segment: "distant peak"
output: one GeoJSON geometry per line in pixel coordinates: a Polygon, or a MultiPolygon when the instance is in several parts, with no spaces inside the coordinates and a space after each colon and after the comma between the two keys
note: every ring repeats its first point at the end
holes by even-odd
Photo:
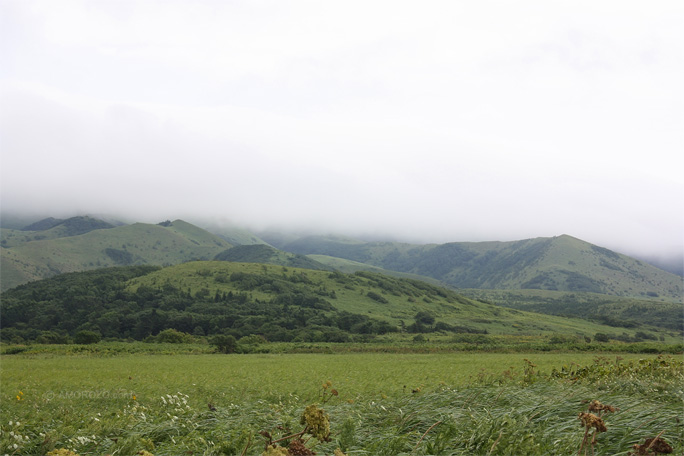
{"type": "Polygon", "coordinates": [[[52,217],[49,217],[36,222],[22,228],[22,231],[44,231],[52,228],[64,222],[64,219],[56,219],[52,217]]]}

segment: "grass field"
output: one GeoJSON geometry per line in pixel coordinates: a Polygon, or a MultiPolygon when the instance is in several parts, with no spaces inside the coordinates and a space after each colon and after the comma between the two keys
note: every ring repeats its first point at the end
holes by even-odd
{"type": "MultiPolygon", "coordinates": [[[[66,448],[82,455],[134,455],[144,450],[156,455],[263,454],[267,442],[303,430],[300,418],[306,406],[317,402],[330,417],[330,442],[310,439],[305,443],[319,454],[332,454],[337,448],[349,455],[453,454],[576,454],[585,431],[576,416],[587,409],[586,401],[596,399],[620,408],[604,418],[608,431],[599,435],[594,454],[626,454],[634,445],[659,434],[682,455],[684,427],[679,421],[684,393],[684,372],[680,358],[624,354],[616,356],[574,353],[540,353],[406,354],[354,353],[348,354],[155,355],[133,354],[106,357],[50,355],[4,355],[1,361],[0,454],[44,454],[56,448],[66,448]]],[[[278,443],[285,446],[292,438],[278,443]]]]}

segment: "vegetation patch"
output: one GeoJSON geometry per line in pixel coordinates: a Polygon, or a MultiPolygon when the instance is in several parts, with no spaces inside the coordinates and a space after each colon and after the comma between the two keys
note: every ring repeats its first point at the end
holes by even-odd
{"type": "Polygon", "coordinates": [[[680,360],[664,356],[656,357],[592,358],[560,355],[532,356],[416,355],[407,360],[401,355],[289,355],[284,357],[260,356],[154,356],[11,358],[2,371],[3,396],[1,404],[0,451],[9,454],[38,455],[50,454],[255,455],[274,454],[367,455],[580,454],[655,454],[654,448],[670,448],[675,455],[684,451],[684,424],[679,420],[684,369],[680,360]],[[580,363],[562,367],[571,358],[580,363]]]}

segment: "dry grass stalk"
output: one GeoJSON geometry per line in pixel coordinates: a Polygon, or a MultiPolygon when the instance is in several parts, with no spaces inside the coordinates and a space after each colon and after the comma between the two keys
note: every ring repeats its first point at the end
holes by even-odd
{"type": "Polygon", "coordinates": [[[597,412],[598,415],[591,413],[579,412],[578,418],[586,430],[577,455],[581,456],[583,448],[585,456],[587,451],[587,447],[590,446],[592,456],[594,453],[594,447],[597,442],[597,436],[599,432],[606,432],[607,428],[604,421],[601,417],[602,412],[614,412],[618,409],[612,406],[603,404],[597,400],[592,400],[588,407],[588,412],[597,412]],[[594,430],[590,444],[587,444],[589,433],[593,427],[594,430]]]}
{"type": "Polygon", "coordinates": [[[665,431],[661,431],[655,438],[646,438],[644,444],[633,444],[634,453],[630,453],[630,455],[641,456],[649,456],[661,454],[670,454],[673,452],[673,448],[664,440],[660,437],[665,431]]]}

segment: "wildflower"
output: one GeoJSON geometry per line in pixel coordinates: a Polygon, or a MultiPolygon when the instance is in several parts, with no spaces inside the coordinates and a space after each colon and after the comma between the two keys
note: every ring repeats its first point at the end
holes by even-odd
{"type": "Polygon", "coordinates": [[[262,454],[261,456],[289,456],[289,452],[288,452],[287,448],[286,448],[276,445],[272,446],[270,444],[262,454]]]}
{"type": "Polygon", "coordinates": [[[132,398],[133,401],[137,401],[137,396],[135,395],[133,395],[132,398]]]}
{"type": "Polygon", "coordinates": [[[305,445],[303,441],[299,439],[294,439],[296,440],[292,440],[288,446],[288,453],[293,456],[311,456],[317,454],[307,447],[305,445]]]}
{"type": "Polygon", "coordinates": [[[599,432],[606,432],[607,430],[605,423],[601,418],[591,413],[584,413],[580,412],[578,416],[582,423],[587,429],[593,427],[599,432]]]}
{"type": "Polygon", "coordinates": [[[600,401],[596,400],[592,400],[588,407],[589,412],[590,411],[594,411],[599,412],[599,417],[602,411],[609,412],[614,412],[617,410],[615,407],[608,405],[602,404],[600,401]]]}
{"type": "Polygon", "coordinates": [[[58,449],[56,449],[51,451],[47,453],[47,456],[78,456],[78,454],[70,450],[62,448],[58,449]]]}
{"type": "Polygon", "coordinates": [[[346,454],[341,451],[342,450],[338,448],[334,450],[334,456],[347,456],[346,454]]]}
{"type": "Polygon", "coordinates": [[[300,419],[300,423],[306,425],[309,433],[320,441],[327,441],[330,433],[330,427],[329,418],[323,409],[318,408],[315,403],[307,406],[300,419]]]}

